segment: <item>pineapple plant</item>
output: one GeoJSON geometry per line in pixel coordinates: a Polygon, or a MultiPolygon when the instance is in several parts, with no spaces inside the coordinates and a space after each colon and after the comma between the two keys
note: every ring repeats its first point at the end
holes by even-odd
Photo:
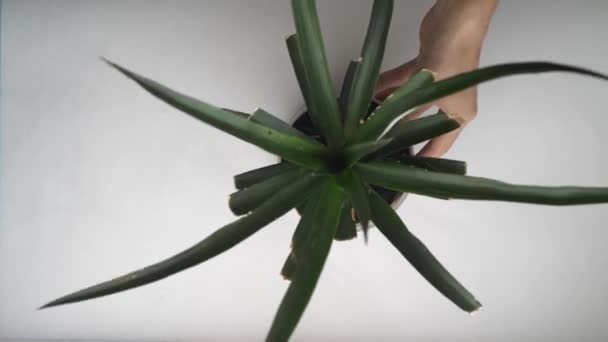
{"type": "Polygon", "coordinates": [[[229,207],[238,218],[191,247],[165,260],[116,278],[61,297],[41,307],[45,308],[88,300],[143,286],[200,264],[230,249],[294,208],[301,214],[291,242],[292,248],[280,273],[291,282],[267,334],[267,341],[287,341],[293,333],[312,295],[334,240],[349,240],[357,237],[359,223],[366,241],[370,221],[422,276],[445,297],[466,312],[475,312],[482,304],[443,267],[419,239],[412,234],[390,204],[390,196],[383,196],[388,192],[404,192],[444,199],[492,200],[554,205],[575,205],[608,202],[608,187],[555,187],[516,185],[485,178],[466,175],[466,163],[457,160],[417,157],[402,153],[411,146],[457,129],[463,124],[457,113],[441,112],[411,121],[398,121],[402,115],[420,106],[485,82],[512,75],[551,72],[568,72],[608,80],[606,75],[579,67],[547,62],[521,62],[489,66],[436,81],[432,70],[421,70],[368,114],[381,65],[393,10],[393,0],[375,0],[360,56],[350,62],[339,95],[334,94],[314,0],[291,0],[296,32],[285,40],[310,121],[307,129],[298,128],[261,109],[246,113],[215,106],[176,91],[107,60],[103,60],[157,98],[192,117],[278,156],[279,163],[242,173],[234,177],[236,191],[229,197],[229,207]]]}

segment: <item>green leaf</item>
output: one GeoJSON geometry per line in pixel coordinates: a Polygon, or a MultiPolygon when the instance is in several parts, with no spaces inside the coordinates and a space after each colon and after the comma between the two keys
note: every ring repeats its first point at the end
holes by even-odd
{"type": "Polygon", "coordinates": [[[357,141],[371,140],[379,136],[392,121],[407,111],[418,106],[447,96],[484,82],[511,75],[550,72],[570,72],[608,80],[608,76],[590,70],[567,65],[544,62],[526,62],[518,63],[501,64],[482,68],[472,71],[459,74],[425,86],[413,92],[405,94],[395,94],[382,104],[371,117],[357,132],[357,141]]]}
{"type": "Polygon", "coordinates": [[[229,198],[229,206],[232,212],[236,215],[245,215],[256,208],[275,193],[291,184],[300,177],[304,175],[305,171],[299,168],[294,168],[244,189],[231,194],[229,198]]]}
{"type": "Polygon", "coordinates": [[[343,137],[341,117],[328,67],[325,51],[322,39],[316,5],[314,0],[292,0],[292,6],[297,35],[297,41],[304,68],[309,86],[312,108],[318,121],[320,131],[330,147],[337,147],[342,145],[343,137]]]}
{"type": "Polygon", "coordinates": [[[430,171],[456,174],[463,175],[467,174],[467,165],[465,161],[454,160],[442,158],[436,158],[415,156],[405,155],[401,155],[396,158],[400,163],[425,169],[430,171]]]}
{"type": "MultiPolygon", "coordinates": [[[[407,80],[403,85],[390,95],[378,106],[375,109],[369,116],[367,120],[375,116],[377,112],[385,106],[391,107],[395,101],[408,95],[409,94],[422,87],[431,84],[434,80],[434,74],[430,70],[422,69],[407,80]]],[[[358,127],[357,131],[350,137],[349,141],[364,141],[375,140],[377,136],[368,139],[365,135],[365,123],[363,127],[358,127]]],[[[391,122],[388,122],[381,133],[386,129],[391,122]]]]}
{"type": "Polygon", "coordinates": [[[309,174],[287,187],[279,191],[249,215],[229,224],[218,230],[205,239],[190,248],[163,261],[100,284],[73,293],[53,301],[43,306],[43,308],[87,300],[123,291],[150,283],[164,278],[201,263],[233,247],[290,210],[306,198],[306,194],[308,194],[320,185],[324,178],[316,174],[309,174]]]}
{"type": "Polygon", "coordinates": [[[371,101],[378,78],[382,62],[393,10],[393,0],[375,0],[373,6],[372,12],[364,44],[362,48],[361,55],[362,60],[360,65],[357,69],[353,79],[346,113],[345,124],[345,131],[347,136],[354,132],[363,116],[367,114],[367,110],[371,101]]]}
{"type": "Polygon", "coordinates": [[[303,203],[304,205],[301,212],[301,217],[292,237],[291,251],[287,258],[281,271],[284,278],[290,280],[297,267],[296,254],[301,254],[302,245],[306,240],[311,232],[314,221],[314,217],[316,208],[316,204],[319,200],[319,192],[316,191],[308,197],[310,198],[303,203]]]}
{"type": "Polygon", "coordinates": [[[392,138],[387,138],[374,141],[370,141],[353,144],[349,145],[344,149],[343,154],[345,156],[346,164],[347,166],[351,166],[360,160],[367,156],[372,155],[376,152],[390,145],[393,140],[392,138]]]}
{"type": "Polygon", "coordinates": [[[221,110],[229,112],[246,119],[250,118],[250,114],[249,114],[239,111],[227,108],[221,108],[221,110]]]}
{"type": "Polygon", "coordinates": [[[342,119],[344,120],[346,116],[347,108],[349,101],[350,93],[352,85],[353,79],[357,69],[361,63],[361,58],[359,58],[350,62],[346,71],[342,85],[339,101],[340,111],[342,115],[342,119]]]}
{"type": "Polygon", "coordinates": [[[281,163],[271,165],[248,171],[244,173],[234,176],[234,184],[237,189],[243,189],[273,177],[284,173],[297,167],[290,163],[283,162],[281,163]]]}
{"type": "Polygon", "coordinates": [[[442,294],[463,310],[468,312],[472,312],[480,308],[481,305],[468,290],[461,285],[436,259],[422,242],[418,239],[409,231],[396,212],[376,193],[373,190],[370,195],[370,201],[372,213],[372,220],[380,232],[387,238],[422,276],[442,294]]]}
{"type": "Polygon", "coordinates": [[[254,112],[249,119],[252,121],[281,132],[291,135],[300,136],[308,140],[315,141],[311,138],[277,117],[263,110],[258,108],[254,112]]]}
{"type": "Polygon", "coordinates": [[[365,240],[367,243],[367,233],[370,217],[370,208],[368,191],[366,186],[357,174],[351,171],[351,169],[346,169],[338,178],[339,183],[344,189],[347,195],[347,196],[355,210],[357,216],[362,225],[365,240]]]}
{"type": "Polygon", "coordinates": [[[368,160],[381,158],[397,152],[405,150],[414,145],[428,140],[444,134],[459,128],[461,123],[455,118],[450,117],[441,111],[436,114],[409,121],[401,121],[394,125],[383,137],[392,139],[391,143],[385,146],[368,156],[368,160]]]}
{"type": "Polygon", "coordinates": [[[305,201],[305,205],[301,213],[301,217],[292,237],[292,242],[291,246],[294,251],[294,254],[298,254],[300,251],[302,245],[306,240],[312,229],[316,207],[316,204],[321,200],[320,195],[320,191],[316,191],[310,195],[308,200],[305,201]]]}
{"type": "Polygon", "coordinates": [[[198,119],[238,138],[253,144],[269,152],[277,155],[287,160],[312,170],[321,170],[325,169],[324,160],[328,151],[322,144],[301,137],[286,134],[253,122],[239,115],[221,109],[172,90],[154,81],[134,73],[111,62],[107,61],[107,63],[137,83],[153,95],[170,105],[198,119]]]}
{"type": "Polygon", "coordinates": [[[291,34],[286,39],[286,44],[295,75],[298,83],[311,119],[317,128],[319,127],[318,120],[316,116],[318,114],[313,109],[314,104],[312,102],[310,98],[310,85],[304,67],[298,44],[298,39],[296,34],[291,34]]]}
{"type": "Polygon", "coordinates": [[[608,187],[575,187],[571,186],[557,187],[517,185],[510,184],[486,178],[466,176],[428,171],[414,167],[402,165],[394,162],[371,162],[357,164],[356,168],[367,182],[379,186],[397,191],[410,192],[425,195],[439,195],[452,198],[479,200],[488,200],[557,205],[570,205],[600,203],[608,203],[608,187]]]}
{"type": "Polygon", "coordinates": [[[323,189],[317,205],[313,229],[302,246],[301,254],[295,253],[297,266],[289,286],[276,314],[266,340],[275,342],[280,341],[287,341],[295,329],[311,297],[329,252],[339,219],[339,214],[344,201],[344,195],[340,187],[330,180],[326,184],[323,189]]]}
{"type": "Polygon", "coordinates": [[[295,259],[295,254],[294,256],[293,251],[290,251],[289,255],[287,257],[281,270],[281,274],[285,280],[291,280],[292,277],[296,270],[297,266],[295,259]]]}
{"type": "Polygon", "coordinates": [[[334,239],[338,241],[344,241],[353,239],[357,237],[357,232],[356,225],[352,217],[352,205],[347,200],[341,210],[339,223],[334,239]]]}

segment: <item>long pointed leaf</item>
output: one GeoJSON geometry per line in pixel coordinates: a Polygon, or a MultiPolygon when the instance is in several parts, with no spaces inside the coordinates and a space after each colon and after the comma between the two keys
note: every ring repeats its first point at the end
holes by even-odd
{"type": "Polygon", "coordinates": [[[319,125],[317,117],[318,113],[314,108],[314,104],[311,100],[310,95],[311,92],[310,85],[304,66],[301,54],[299,49],[298,38],[296,34],[291,34],[286,39],[286,43],[289,55],[297,81],[302,94],[311,119],[311,120],[318,130],[319,129],[319,125]]]}
{"type": "Polygon", "coordinates": [[[371,101],[375,87],[377,82],[382,61],[391,20],[393,8],[393,0],[375,0],[373,6],[372,12],[364,44],[361,53],[362,61],[354,76],[345,118],[345,132],[348,137],[359,124],[359,120],[365,115],[371,101]]]}
{"type": "Polygon", "coordinates": [[[608,80],[608,76],[594,71],[567,65],[545,62],[524,62],[517,63],[502,64],[486,67],[456,75],[423,87],[411,93],[393,96],[382,104],[370,118],[357,132],[357,141],[371,140],[379,136],[391,122],[405,112],[415,107],[447,96],[484,82],[512,75],[551,72],[569,72],[593,77],[608,80]]]}
{"type": "Polygon", "coordinates": [[[340,111],[342,116],[342,120],[345,120],[348,104],[350,101],[349,99],[352,86],[353,79],[357,69],[361,63],[361,58],[359,58],[350,62],[346,71],[342,85],[339,101],[340,111]]]}
{"type": "Polygon", "coordinates": [[[190,248],[163,261],[103,283],[73,293],[53,301],[43,306],[43,308],[87,300],[127,290],[154,282],[201,263],[233,247],[290,210],[306,198],[306,194],[314,190],[323,180],[322,176],[315,174],[309,174],[286,188],[278,192],[272,197],[263,203],[249,215],[229,224],[218,230],[205,239],[190,248]]]}
{"type": "Polygon", "coordinates": [[[467,289],[458,282],[436,259],[421,241],[414,236],[406,227],[396,212],[376,193],[372,191],[370,196],[370,200],[372,211],[372,220],[378,229],[399,251],[422,276],[440,292],[463,310],[469,312],[473,312],[482,306],[467,289]]]}
{"type": "Polygon", "coordinates": [[[441,158],[436,158],[415,156],[405,155],[401,155],[396,158],[400,163],[425,169],[430,171],[439,172],[449,173],[461,175],[465,175],[467,172],[467,163],[463,161],[441,158]]]}
{"type": "Polygon", "coordinates": [[[329,146],[334,147],[341,146],[343,142],[343,136],[341,118],[329,70],[320,28],[315,0],[292,0],[293,15],[296,28],[298,45],[304,68],[309,85],[310,95],[310,100],[313,105],[312,109],[316,112],[319,128],[329,146]]]}
{"type": "Polygon", "coordinates": [[[461,123],[457,118],[451,117],[440,111],[436,114],[410,121],[401,121],[394,125],[383,137],[392,139],[392,142],[381,148],[366,158],[368,160],[381,158],[397,152],[405,150],[414,145],[444,134],[454,130],[460,127],[461,123]]]}
{"type": "Polygon", "coordinates": [[[515,185],[486,178],[431,172],[414,167],[407,166],[393,162],[371,162],[357,164],[356,168],[367,182],[397,191],[410,192],[425,195],[439,195],[452,198],[479,200],[487,200],[531,203],[551,205],[570,205],[600,203],[608,203],[608,187],[580,187],[568,186],[558,187],[515,185]]]}
{"type": "Polygon", "coordinates": [[[236,215],[245,215],[256,208],[275,193],[280,190],[286,187],[303,175],[305,171],[299,168],[295,168],[244,189],[231,194],[229,198],[229,206],[232,212],[236,215]]]}
{"type": "Polygon", "coordinates": [[[290,280],[297,267],[296,254],[300,254],[302,253],[301,249],[303,244],[312,230],[317,203],[320,201],[318,190],[311,194],[306,201],[302,210],[300,219],[292,237],[291,251],[287,258],[281,271],[284,278],[290,280]]]}
{"type": "Polygon", "coordinates": [[[296,168],[296,166],[290,163],[283,162],[281,163],[270,165],[256,169],[245,172],[234,176],[234,183],[236,188],[240,190],[266,180],[270,178],[283,173],[289,170],[296,168]]]}
{"type": "Polygon", "coordinates": [[[341,210],[339,223],[334,239],[340,241],[350,240],[357,237],[357,231],[355,222],[353,221],[352,212],[352,204],[347,200],[341,210]]]}
{"type": "Polygon", "coordinates": [[[220,108],[224,111],[226,111],[234,114],[243,118],[248,119],[250,116],[251,115],[240,111],[239,111],[227,108],[220,108]]]}
{"type": "Polygon", "coordinates": [[[348,198],[352,204],[362,225],[365,240],[367,243],[367,233],[370,217],[370,208],[368,191],[365,185],[357,174],[353,172],[349,169],[341,174],[339,178],[340,185],[344,188],[348,198]]]}
{"type": "Polygon", "coordinates": [[[325,168],[323,160],[327,152],[323,145],[301,137],[286,134],[253,122],[243,117],[174,91],[152,80],[139,75],[111,62],[107,61],[107,63],[137,83],[150,93],[170,105],[196,118],[238,138],[253,144],[265,150],[297,164],[313,170],[321,170],[325,168]]]}
{"type": "Polygon", "coordinates": [[[353,144],[346,147],[343,152],[346,161],[346,165],[351,166],[355,164],[355,163],[369,155],[373,155],[380,150],[382,150],[388,146],[393,142],[393,138],[383,139],[353,144]]]}
{"type": "Polygon", "coordinates": [[[303,133],[282,120],[275,116],[259,108],[254,111],[254,113],[248,118],[252,121],[258,123],[289,135],[296,135],[308,140],[314,140],[303,133]]]}
{"type": "Polygon", "coordinates": [[[341,189],[333,181],[329,181],[325,186],[321,194],[315,217],[314,231],[309,234],[307,239],[303,245],[302,254],[296,254],[296,269],[286,293],[280,305],[269,332],[266,341],[278,342],[287,341],[295,329],[311,297],[320,275],[331,246],[339,219],[339,213],[344,201],[344,195],[341,189]]]}
{"type": "Polygon", "coordinates": [[[281,274],[285,280],[291,280],[294,273],[295,273],[297,266],[297,264],[295,260],[295,256],[291,250],[290,252],[286,258],[286,259],[281,270],[281,274]]]}
{"type": "MultiPolygon", "coordinates": [[[[393,103],[399,99],[406,96],[411,93],[420,88],[430,84],[434,81],[435,75],[433,72],[427,69],[422,69],[416,73],[411,77],[399,88],[389,96],[378,106],[377,106],[373,112],[369,114],[367,120],[376,115],[377,112],[384,106],[392,106],[393,103]]],[[[357,131],[349,137],[349,141],[356,141],[354,142],[375,140],[377,138],[366,139],[365,134],[364,127],[358,127],[357,131]]],[[[389,122],[384,128],[384,129],[388,128],[389,122]]]]}

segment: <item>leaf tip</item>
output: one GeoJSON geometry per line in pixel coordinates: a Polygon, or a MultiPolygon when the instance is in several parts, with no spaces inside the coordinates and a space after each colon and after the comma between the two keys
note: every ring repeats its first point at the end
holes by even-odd
{"type": "Polygon", "coordinates": [[[469,312],[469,315],[472,316],[476,316],[478,312],[482,309],[482,306],[480,302],[476,302],[477,306],[476,308],[469,312]]]}
{"type": "Polygon", "coordinates": [[[431,74],[433,80],[436,80],[437,78],[438,73],[430,69],[424,68],[419,71],[422,72],[423,72],[431,74]]]}
{"type": "Polygon", "coordinates": [[[109,66],[115,69],[121,73],[129,78],[134,79],[135,77],[134,73],[119,65],[100,55],[100,59],[109,66]]]}
{"type": "Polygon", "coordinates": [[[57,300],[54,300],[39,307],[35,310],[39,311],[53,307],[64,304],[57,300]]]}
{"type": "Polygon", "coordinates": [[[441,111],[442,113],[448,117],[448,119],[455,121],[459,126],[463,126],[466,124],[466,120],[459,114],[454,113],[450,113],[443,111],[441,111]]]}
{"type": "Polygon", "coordinates": [[[103,56],[99,56],[99,59],[106,64],[111,67],[116,69],[121,70],[122,68],[120,67],[115,63],[103,56]]]}

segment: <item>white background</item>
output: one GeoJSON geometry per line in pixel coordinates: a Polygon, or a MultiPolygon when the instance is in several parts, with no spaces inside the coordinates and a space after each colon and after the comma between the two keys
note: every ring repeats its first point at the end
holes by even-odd
{"type": "MultiPolygon", "coordinates": [[[[222,106],[249,111],[259,106],[286,118],[302,103],[282,39],[294,30],[288,1],[6,1],[2,2],[1,35],[0,188],[0,338],[64,339],[250,341],[263,339],[288,283],[278,275],[297,219],[293,211],[232,250],[204,264],[148,286],[98,300],[41,311],[35,308],[54,298],[160,260],[191,245],[233,219],[227,207],[227,195],[233,191],[231,175],[274,162],[274,157],[194,120],[159,102],[97,59],[102,55],[184,92],[222,106]]],[[[376,230],[372,232],[367,248],[361,239],[335,244],[315,294],[295,334],[294,341],[574,341],[596,341],[608,339],[605,317],[608,301],[607,205],[557,208],[531,205],[439,200],[410,196],[398,211],[408,225],[485,306],[474,318],[460,311],[424,281],[376,230]]],[[[536,76],[517,76],[480,87],[480,114],[446,157],[468,160],[471,173],[519,183],[608,185],[608,166],[605,140],[607,83],[579,76],[555,74],[536,76]]],[[[608,72],[608,1],[503,1],[491,26],[481,64],[535,59],[566,62],[608,72]]],[[[349,59],[357,56],[367,23],[372,1],[318,1],[332,73],[338,85],[349,59]]],[[[384,67],[392,67],[416,55],[417,26],[432,1],[397,1],[384,67]]]]}

